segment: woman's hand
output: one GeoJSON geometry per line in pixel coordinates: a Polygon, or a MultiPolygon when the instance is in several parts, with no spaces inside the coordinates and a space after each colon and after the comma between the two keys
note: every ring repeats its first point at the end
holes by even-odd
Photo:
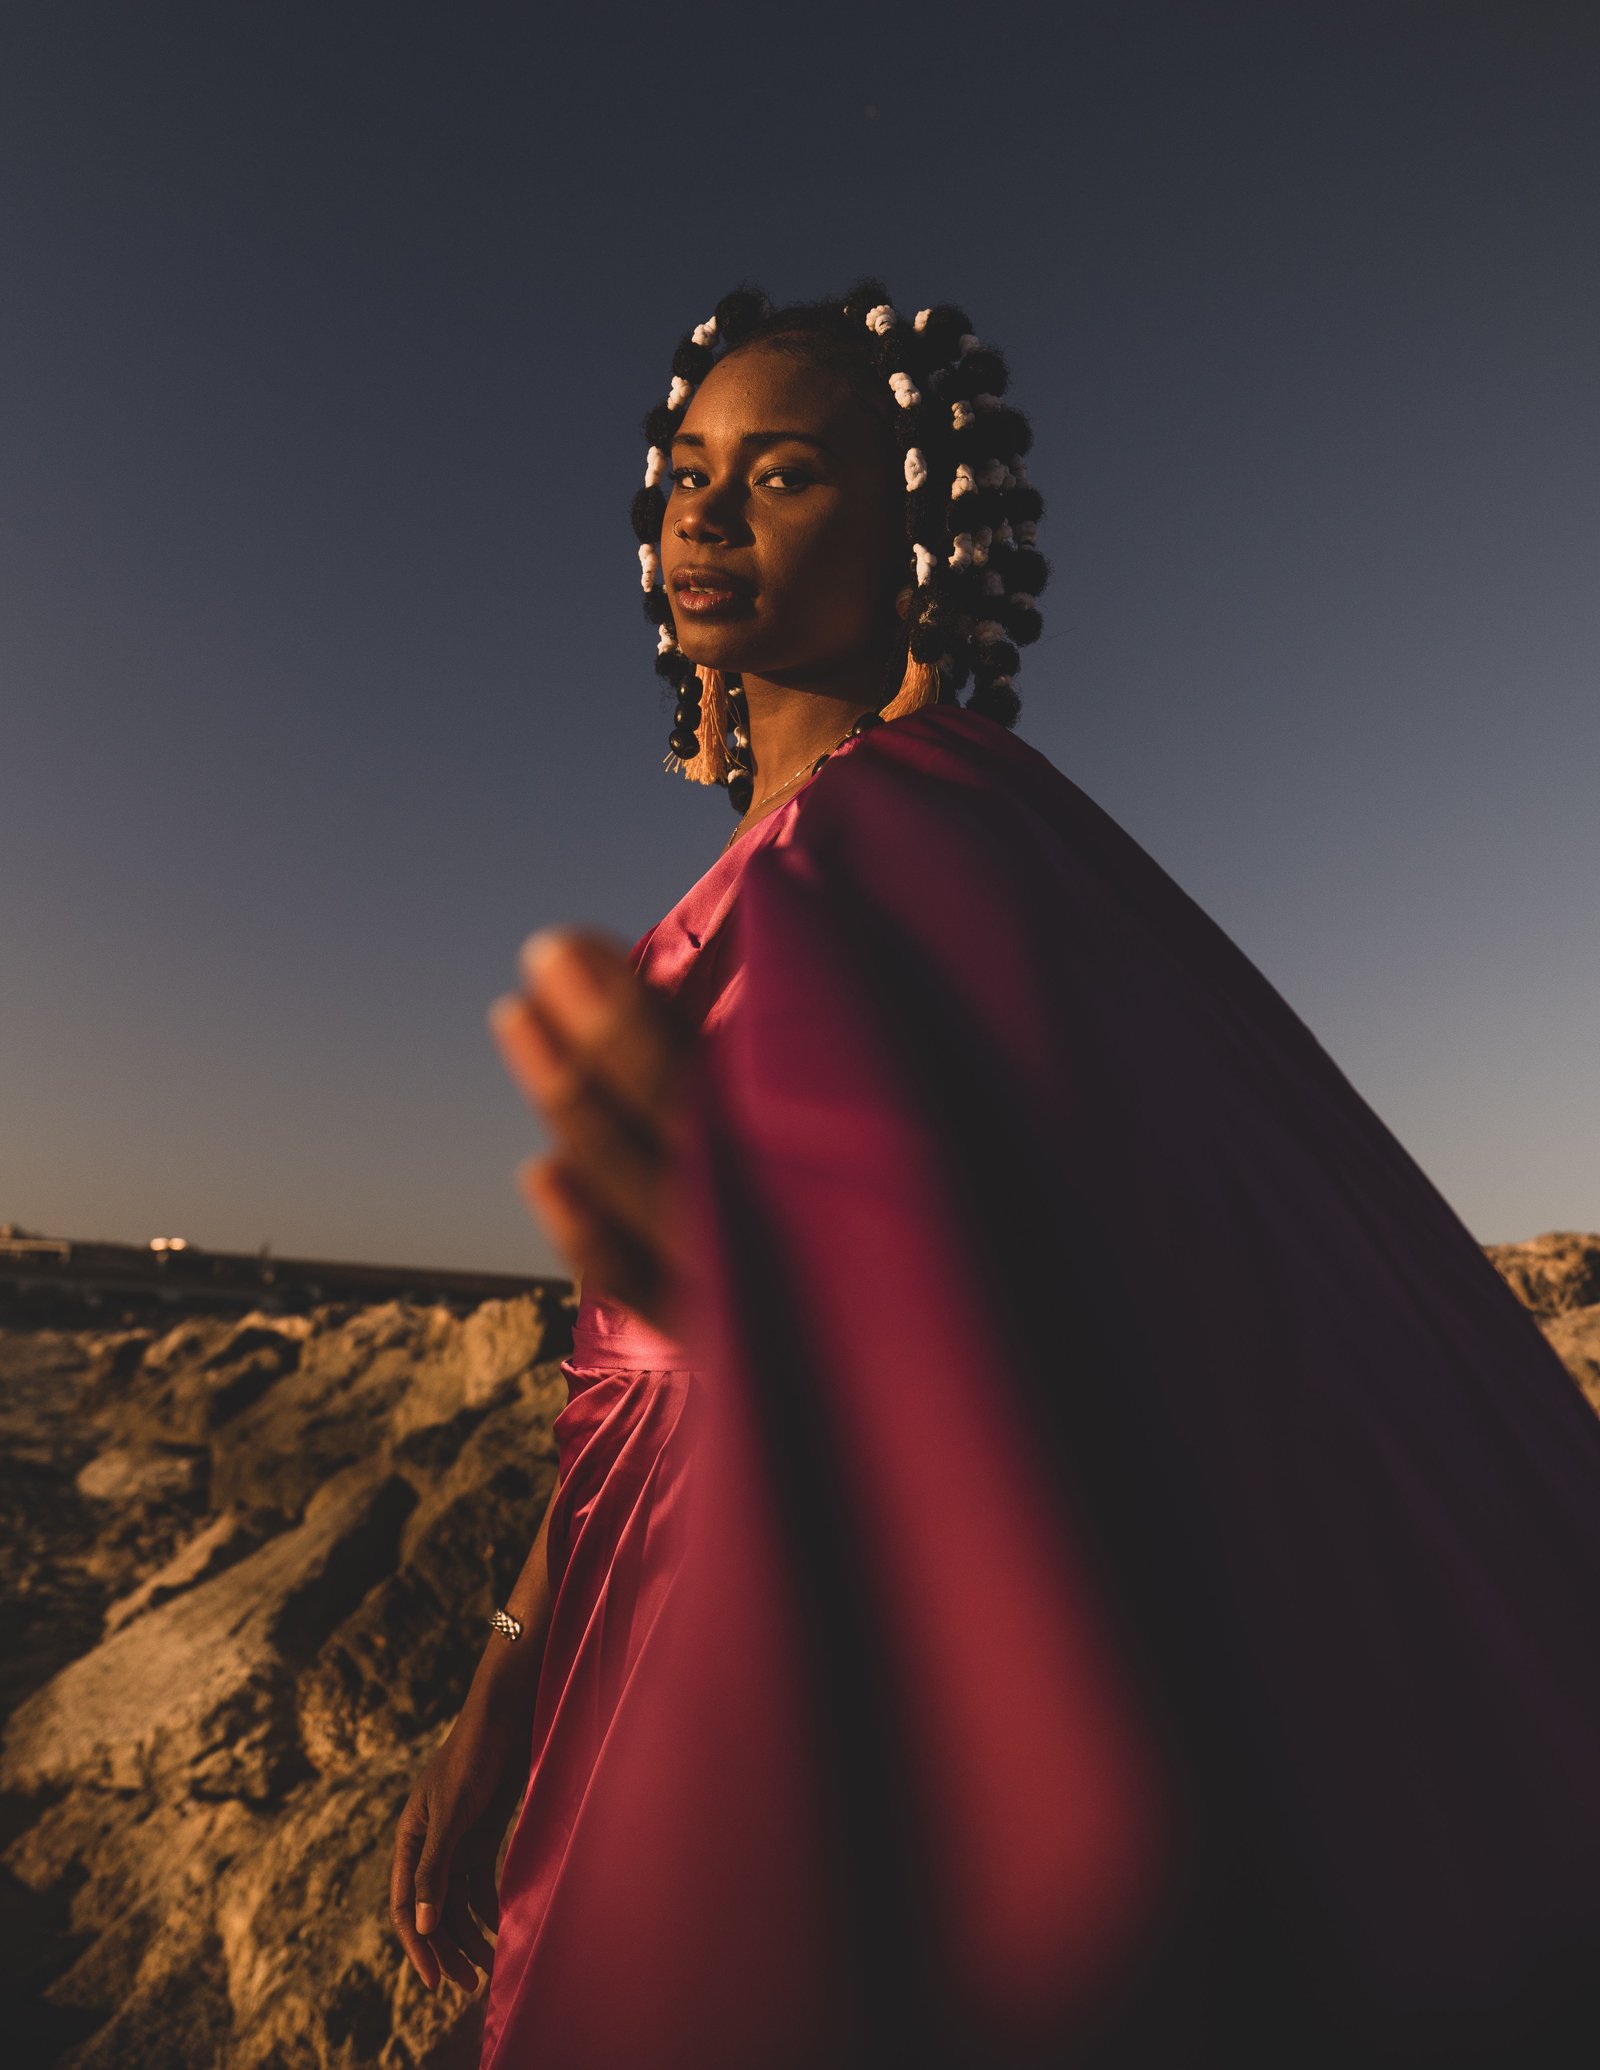
{"type": "Polygon", "coordinates": [[[471,1994],[491,1966],[494,1954],[484,1934],[497,1932],[499,1916],[495,1871],[499,1846],[526,1783],[526,1734],[512,1721],[468,1708],[424,1769],[408,1799],[397,1830],[391,1877],[390,1912],[403,1946],[426,1989],[437,1991],[442,1973],[471,1994]]]}
{"type": "Polygon", "coordinates": [[[518,1178],[529,1205],[588,1290],[602,1290],[669,1334],[680,1265],[670,1214],[670,1178],[681,1139],[680,1097],[693,1034],[672,1001],[636,976],[621,945],[591,931],[565,930],[534,934],[523,950],[524,991],[495,1002],[489,1022],[509,1072],[547,1124],[556,1148],[523,1166],[518,1178]]]}

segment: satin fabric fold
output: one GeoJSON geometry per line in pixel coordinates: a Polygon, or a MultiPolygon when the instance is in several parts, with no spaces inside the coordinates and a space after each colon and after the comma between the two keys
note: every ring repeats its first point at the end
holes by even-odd
{"type": "MultiPolygon", "coordinates": [[[[672,1329],[692,1367],[691,1414],[660,1430],[674,1529],[653,1547],[668,1562],[537,1930],[540,1961],[519,1970],[536,1907],[509,1915],[491,2001],[495,2070],[511,2065],[1128,2064],[1274,2060],[1331,2065],[1567,2062],[1571,2035],[1600,2033],[1600,1650],[1600,1429],[1557,1357],[1445,1201],[1261,973],[1130,837],[1034,749],[974,714],[939,707],[862,735],[720,862],[640,944],[641,967],[703,1015],[680,1204],[699,1264],[672,1329]]],[[[642,1430],[655,1382],[615,1381],[642,1430]]]]}

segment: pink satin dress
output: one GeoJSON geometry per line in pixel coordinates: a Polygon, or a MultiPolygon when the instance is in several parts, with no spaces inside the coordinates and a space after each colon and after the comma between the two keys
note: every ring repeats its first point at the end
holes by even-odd
{"type": "MultiPolygon", "coordinates": [[[[506,1857],[500,1887],[501,1921],[485,2023],[481,2070],[520,2070],[546,2059],[550,1999],[541,1982],[550,1970],[570,1981],[574,1958],[592,1960],[592,1947],[571,1948],[563,1892],[586,1852],[586,1807],[607,1795],[619,1724],[627,1725],[630,1694],[681,1560],[685,1450],[694,1377],[686,1351],[620,1303],[597,1296],[580,1298],[571,1357],[562,1363],[570,1398],[554,1425],[560,1472],[546,1539],[553,1607],[533,1721],[530,1783],[506,1857]]],[[[807,779],[792,799],[732,844],[631,952],[636,971],[678,1001],[705,1034],[719,1025],[735,1002],[739,986],[727,926],[742,873],[755,854],[786,839],[807,779]]]]}
{"type": "Polygon", "coordinates": [[[1130,836],[1034,748],[976,713],[939,706],[867,731],[720,858],[636,948],[635,963],[704,1029],[685,1096],[683,1352],[603,1300],[581,1306],[550,1539],[555,1616],[536,1705],[530,1791],[507,1858],[483,2061],[491,2070],[1042,2070],[1292,2062],[1298,2070],[1455,2070],[1594,2062],[1600,2029],[1600,1426],[1554,1352],[1453,1210],[1260,970],[1130,836]]]}

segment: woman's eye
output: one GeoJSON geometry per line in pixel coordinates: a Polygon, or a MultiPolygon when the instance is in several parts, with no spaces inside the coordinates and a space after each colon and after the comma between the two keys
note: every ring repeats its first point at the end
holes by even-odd
{"type": "Polygon", "coordinates": [[[689,467],[685,466],[675,468],[671,470],[670,478],[674,486],[680,488],[690,486],[690,478],[699,476],[700,471],[689,467]]]}
{"type": "Polygon", "coordinates": [[[805,470],[797,467],[783,467],[769,470],[760,478],[763,483],[777,486],[781,489],[801,488],[810,484],[811,477],[805,470]]]}

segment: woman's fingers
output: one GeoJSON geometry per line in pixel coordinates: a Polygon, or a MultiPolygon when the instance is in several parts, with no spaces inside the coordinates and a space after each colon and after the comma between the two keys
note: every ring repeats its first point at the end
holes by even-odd
{"type": "Polygon", "coordinates": [[[508,994],[492,1003],[488,1024],[512,1079],[535,1110],[553,1120],[590,1092],[579,1058],[540,1005],[522,995],[508,994]]]}
{"type": "Polygon", "coordinates": [[[587,1288],[598,1289],[663,1327],[668,1280],[665,1257],[654,1245],[634,1238],[584,1193],[581,1182],[556,1158],[530,1159],[518,1172],[518,1182],[526,1200],[560,1252],[570,1261],[587,1288]]]}
{"type": "Polygon", "coordinates": [[[498,1935],[500,1917],[494,1858],[492,1854],[468,1863],[466,1893],[471,1910],[486,1934],[498,1935]]]}
{"type": "Polygon", "coordinates": [[[533,936],[523,952],[528,991],[497,1001],[490,1014],[490,1027],[513,1079],[543,1117],[556,1141],[555,1155],[527,1164],[518,1178],[529,1204],[575,1272],[648,1319],[662,1319],[677,1263],[669,1207],[683,1120],[676,1103],[694,1040],[678,1007],[639,978],[624,951],[601,935],[571,929],[533,936]]]}
{"type": "MultiPolygon", "coordinates": [[[[465,1897],[452,1892],[446,1904],[445,1929],[455,1947],[476,1972],[488,1973],[492,1966],[495,1952],[471,1916],[465,1897]]],[[[476,1988],[476,1976],[470,1988],[476,1988]]]]}
{"type": "Polygon", "coordinates": [[[670,1000],[643,981],[616,945],[593,931],[564,930],[536,933],[524,947],[521,959],[528,997],[583,1070],[624,1113],[653,1131],[670,1116],[689,1041],[684,1022],[670,1000]]]}
{"type": "Polygon", "coordinates": [[[671,1163],[661,1144],[646,1143],[601,1100],[583,1101],[564,1115],[557,1131],[559,1146],[557,1160],[563,1172],[575,1182],[586,1202],[627,1235],[648,1246],[656,1243],[664,1216],[671,1163]]]}
{"type": "Polygon", "coordinates": [[[436,1992],[440,1979],[439,1962],[416,1924],[415,1872],[426,1839],[426,1813],[417,1814],[409,1803],[399,1825],[391,1874],[390,1915],[407,1956],[427,1991],[436,1992]]]}

